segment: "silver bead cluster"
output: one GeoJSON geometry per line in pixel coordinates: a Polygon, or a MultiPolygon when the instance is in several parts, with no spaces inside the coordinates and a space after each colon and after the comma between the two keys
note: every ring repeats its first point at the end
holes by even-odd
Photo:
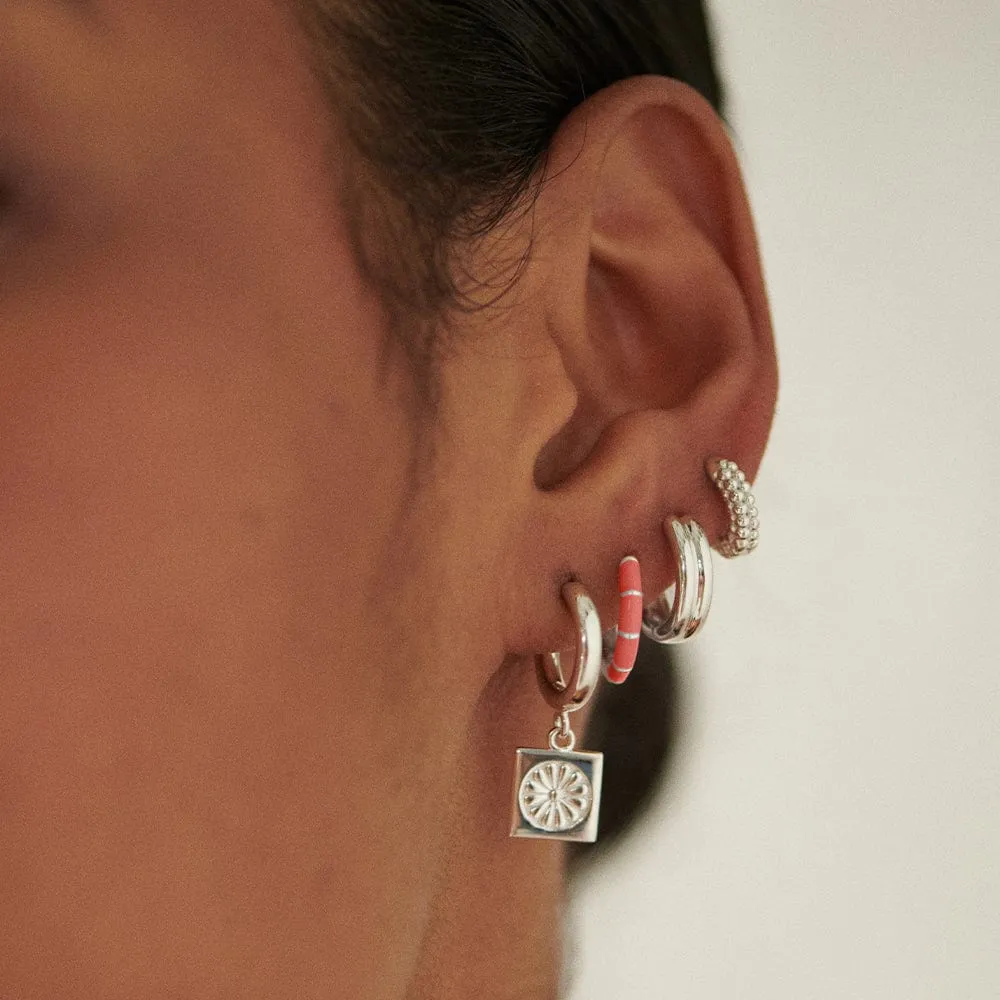
{"type": "Polygon", "coordinates": [[[760,524],[756,501],[751,491],[746,476],[733,461],[722,459],[712,459],[706,464],[709,477],[721,493],[727,506],[730,518],[730,529],[728,535],[719,543],[718,550],[726,559],[751,553],[758,545],[760,524]]]}

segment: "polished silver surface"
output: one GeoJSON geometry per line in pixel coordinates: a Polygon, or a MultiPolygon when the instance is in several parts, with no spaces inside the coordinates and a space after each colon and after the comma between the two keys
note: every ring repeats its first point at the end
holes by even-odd
{"type": "Polygon", "coordinates": [[[577,647],[571,671],[567,673],[560,653],[544,653],[535,658],[540,689],[545,700],[557,713],[576,711],[585,706],[590,699],[600,678],[602,650],[602,636],[599,616],[596,607],[584,588],[578,582],[568,582],[562,589],[563,600],[577,624],[577,647]]]}
{"type": "Polygon", "coordinates": [[[644,609],[642,630],[645,635],[661,644],[678,644],[689,640],[695,636],[706,620],[711,606],[714,582],[710,546],[704,532],[695,520],[688,518],[669,518],[664,527],[677,567],[676,582],[644,609]]]}
{"type": "Polygon", "coordinates": [[[560,840],[591,843],[597,840],[604,754],[595,753],[559,751],[518,748],[514,780],[511,837],[560,840]]]}

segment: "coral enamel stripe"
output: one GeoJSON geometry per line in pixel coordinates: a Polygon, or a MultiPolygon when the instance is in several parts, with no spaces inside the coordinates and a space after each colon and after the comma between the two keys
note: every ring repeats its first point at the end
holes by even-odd
{"type": "Polygon", "coordinates": [[[627,679],[636,659],[640,638],[643,606],[641,576],[638,560],[633,556],[626,556],[619,565],[619,586],[620,598],[617,636],[612,659],[605,672],[608,681],[614,684],[621,684],[627,679]]]}

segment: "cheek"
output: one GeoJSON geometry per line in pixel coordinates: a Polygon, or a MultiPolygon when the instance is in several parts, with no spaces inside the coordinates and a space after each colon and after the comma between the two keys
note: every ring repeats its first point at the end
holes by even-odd
{"type": "MultiPolygon", "coordinates": [[[[0,927],[12,928],[13,947],[0,949],[0,994],[9,955],[24,957],[26,983],[76,964],[134,969],[137,943],[170,939],[171,973],[182,978],[198,968],[244,994],[222,952],[288,964],[288,977],[338,939],[344,954],[362,954],[414,913],[431,870],[412,856],[413,822],[385,820],[386,774],[400,787],[401,816],[423,815],[426,783],[409,779],[397,746],[411,698],[386,707],[394,634],[372,645],[404,543],[397,531],[412,459],[402,373],[385,372],[381,321],[353,268],[345,239],[318,194],[331,181],[326,168],[260,126],[260,114],[209,107],[210,86],[183,89],[187,62],[156,91],[150,62],[150,121],[141,107],[113,130],[129,137],[127,183],[110,190],[94,221],[67,208],[58,237],[44,234],[0,276],[0,927]],[[329,915],[331,844],[337,846],[330,884],[354,905],[329,915]]],[[[161,969],[130,987],[140,995],[207,995],[204,985],[166,990],[161,969]]],[[[47,995],[118,995],[89,983],[70,991],[63,978],[47,995]]]]}
{"type": "Polygon", "coordinates": [[[324,299],[328,326],[308,327],[292,293],[253,296],[253,275],[246,277],[243,295],[161,270],[155,282],[67,285],[43,305],[25,302],[5,316],[0,418],[0,878],[18,906],[73,908],[73,890],[122,905],[121,872],[183,870],[211,885],[212,847],[171,858],[204,822],[247,830],[296,792],[284,769],[289,757],[316,758],[307,733],[337,733],[364,746],[373,740],[364,717],[308,722],[326,706],[364,704],[358,691],[330,688],[344,677],[329,670],[330,662],[364,660],[355,623],[367,619],[374,572],[390,536],[407,456],[399,409],[372,376],[378,334],[369,315],[346,296],[324,299]],[[303,324],[274,324],[278,306],[303,324]],[[323,646],[322,663],[309,650],[323,646]]]}
{"type": "Polygon", "coordinates": [[[343,340],[376,339],[364,314],[332,316],[332,334],[343,338],[337,355],[309,329],[273,325],[272,302],[201,288],[186,296],[183,284],[169,281],[170,303],[150,301],[148,284],[131,295],[99,287],[65,298],[9,327],[0,384],[0,509],[7,595],[17,594],[20,612],[64,607],[91,623],[101,607],[124,612],[170,585],[189,602],[216,612],[238,600],[246,587],[219,589],[242,565],[279,572],[274,560],[304,520],[326,513],[330,536],[353,540],[364,525],[350,523],[368,509],[372,532],[378,529],[378,505],[393,495],[384,488],[404,456],[398,416],[365,369],[369,352],[343,347],[343,340]]]}

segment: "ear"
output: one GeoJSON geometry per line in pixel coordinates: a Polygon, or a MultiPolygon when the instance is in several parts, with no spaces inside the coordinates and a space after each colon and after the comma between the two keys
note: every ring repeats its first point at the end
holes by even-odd
{"type": "Polygon", "coordinates": [[[570,575],[584,582],[608,622],[616,617],[616,568],[622,555],[639,556],[648,600],[672,582],[674,571],[662,526],[667,515],[694,516],[716,543],[729,528],[724,505],[703,469],[707,457],[734,459],[752,480],[762,457],[774,411],[777,381],[774,346],[755,233],[737,162],[724,127],[711,106],[688,86],[669,78],[651,76],[627,79],[590,98],[565,121],[554,141],[533,215],[532,252],[523,276],[539,322],[538,336],[551,346],[545,361],[524,365],[524,379],[545,382],[548,404],[523,415],[519,453],[533,456],[532,487],[520,512],[506,616],[509,649],[520,652],[565,646],[572,634],[557,589],[570,575]]]}

